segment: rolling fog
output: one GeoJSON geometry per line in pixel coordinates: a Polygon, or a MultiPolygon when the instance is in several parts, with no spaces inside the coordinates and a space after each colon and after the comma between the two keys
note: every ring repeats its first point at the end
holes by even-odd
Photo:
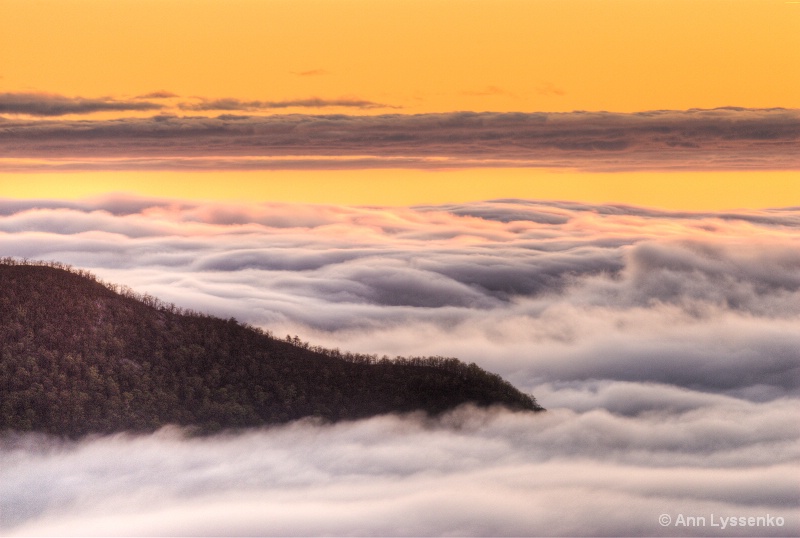
{"type": "Polygon", "coordinates": [[[310,422],[199,439],[170,428],[145,436],[111,436],[68,442],[31,435],[4,438],[0,444],[0,533],[12,535],[638,535],[795,535],[800,533],[800,427],[800,210],[796,208],[722,213],[664,212],[640,208],[510,200],[446,206],[403,208],[215,204],[118,196],[86,201],[0,201],[0,250],[6,255],[60,261],[90,269],[101,278],[182,306],[240,320],[322,345],[365,353],[454,356],[500,374],[520,388],[533,393],[548,412],[534,415],[463,407],[435,420],[417,415],[382,417],[330,426],[310,422]],[[720,518],[771,515],[783,526],[720,528],[720,518]],[[705,517],[705,526],[679,526],[685,516],[705,517]]]}

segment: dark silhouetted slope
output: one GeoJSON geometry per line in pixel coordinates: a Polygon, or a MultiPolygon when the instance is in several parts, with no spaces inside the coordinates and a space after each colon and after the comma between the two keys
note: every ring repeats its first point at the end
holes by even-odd
{"type": "Polygon", "coordinates": [[[146,431],[168,424],[195,426],[204,431],[278,423],[314,415],[326,420],[356,419],[384,413],[423,410],[434,415],[469,401],[481,406],[500,404],[516,410],[541,410],[536,401],[493,374],[454,359],[424,358],[386,360],[314,348],[295,339],[279,340],[262,331],[227,320],[181,310],[149,297],[97,281],[91,274],[51,265],[17,263],[8,259],[0,264],[0,430],[38,431],[71,436],[127,430],[146,431]]]}

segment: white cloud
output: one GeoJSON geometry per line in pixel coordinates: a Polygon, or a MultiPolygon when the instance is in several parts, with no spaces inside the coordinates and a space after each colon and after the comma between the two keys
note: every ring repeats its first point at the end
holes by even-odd
{"type": "Polygon", "coordinates": [[[701,409],[671,416],[622,417],[599,409],[580,413],[560,409],[537,415],[463,408],[435,422],[421,417],[383,417],[331,426],[302,423],[235,436],[186,439],[173,429],[142,437],[119,436],[52,446],[40,439],[23,438],[3,450],[2,484],[3,532],[11,534],[82,535],[478,535],[673,535],[681,533],[659,527],[659,514],[780,515],[787,521],[783,528],[759,529],[757,535],[791,534],[797,530],[798,432],[789,425],[798,404],[785,402],[784,407],[724,400],[707,402],[701,409]]]}
{"type": "Polygon", "coordinates": [[[389,209],[283,205],[231,205],[117,198],[65,203],[50,201],[0,202],[0,253],[57,260],[90,269],[101,277],[183,306],[241,320],[326,345],[365,353],[456,356],[498,373],[534,395],[549,412],[533,416],[460,410],[436,423],[417,417],[385,417],[326,427],[299,424],[237,436],[185,439],[174,430],[136,438],[121,436],[61,444],[30,437],[3,440],[0,449],[0,531],[13,534],[257,535],[720,535],[720,529],[660,527],[658,515],[735,516],[782,515],[784,528],[726,529],[725,535],[797,534],[800,387],[800,209],[728,213],[665,213],[634,208],[509,200],[450,206],[389,209]]]}

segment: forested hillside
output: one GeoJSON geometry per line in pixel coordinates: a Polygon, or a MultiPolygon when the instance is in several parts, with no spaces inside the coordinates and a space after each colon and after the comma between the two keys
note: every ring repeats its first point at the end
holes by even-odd
{"type": "Polygon", "coordinates": [[[69,436],[120,431],[150,431],[168,423],[196,427],[202,432],[284,422],[312,415],[329,421],[361,418],[383,413],[422,410],[434,414],[470,401],[482,406],[500,404],[516,410],[541,410],[534,398],[522,393],[496,375],[453,359],[438,358],[384,359],[316,348],[295,338],[277,339],[260,329],[178,308],[124,288],[100,282],[89,273],[58,264],[25,263],[6,258],[0,262],[0,430],[37,431],[69,436]]]}

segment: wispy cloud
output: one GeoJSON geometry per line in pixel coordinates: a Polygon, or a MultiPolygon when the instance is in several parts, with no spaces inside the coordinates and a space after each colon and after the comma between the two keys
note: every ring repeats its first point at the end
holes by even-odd
{"type": "Polygon", "coordinates": [[[313,69],[309,70],[295,72],[293,70],[292,74],[303,77],[314,76],[319,76],[328,75],[331,73],[324,69],[313,69]]]}
{"type": "Polygon", "coordinates": [[[362,109],[383,108],[397,108],[390,105],[355,98],[323,99],[315,97],[310,98],[276,101],[262,101],[256,100],[246,101],[233,98],[228,98],[208,100],[202,100],[198,103],[185,103],[178,106],[183,110],[206,111],[251,111],[290,108],[326,108],[337,107],[362,109]]]}
{"type": "Polygon", "coordinates": [[[143,111],[161,110],[161,105],[145,101],[134,100],[130,101],[107,98],[96,98],[68,97],[60,95],[43,93],[1,93],[0,98],[0,114],[15,114],[46,117],[62,116],[72,114],[88,114],[100,112],[143,111]]]}
{"type": "Polygon", "coordinates": [[[551,82],[543,82],[536,87],[536,91],[539,95],[550,96],[563,96],[567,94],[567,91],[551,82]]]}
{"type": "Polygon", "coordinates": [[[164,90],[160,90],[137,96],[131,99],[70,97],[62,95],[45,93],[0,93],[0,114],[8,114],[44,117],[53,117],[69,115],[82,115],[103,112],[160,111],[174,110],[173,105],[179,110],[194,111],[260,111],[291,108],[349,108],[353,109],[400,108],[395,106],[357,98],[346,97],[335,99],[326,99],[315,97],[274,101],[258,100],[243,100],[232,98],[209,99],[199,98],[192,101],[169,105],[148,101],[155,100],[176,99],[178,95],[164,90]]]}
{"type": "MultiPolygon", "coordinates": [[[[663,111],[629,114],[576,112],[572,113],[450,113],[446,114],[358,116],[352,115],[297,115],[194,117],[163,116],[88,122],[64,121],[3,121],[0,142],[5,170],[90,169],[171,169],[378,168],[531,167],[567,168],[591,171],[668,170],[800,170],[800,153],[793,151],[800,141],[800,111],[779,109],[727,109],[663,111]]],[[[320,101],[246,102],[226,99],[189,105],[205,109],[240,111],[253,107],[330,106],[373,107],[371,101],[320,101]]]]}
{"type": "Polygon", "coordinates": [[[158,90],[160,91],[156,91],[142,95],[136,97],[136,99],[167,99],[179,97],[177,94],[163,90],[158,90]]]}
{"type": "Polygon", "coordinates": [[[514,94],[500,87],[491,85],[479,90],[473,90],[461,92],[465,95],[478,96],[495,96],[502,95],[514,97],[516,96],[514,94]]]}

